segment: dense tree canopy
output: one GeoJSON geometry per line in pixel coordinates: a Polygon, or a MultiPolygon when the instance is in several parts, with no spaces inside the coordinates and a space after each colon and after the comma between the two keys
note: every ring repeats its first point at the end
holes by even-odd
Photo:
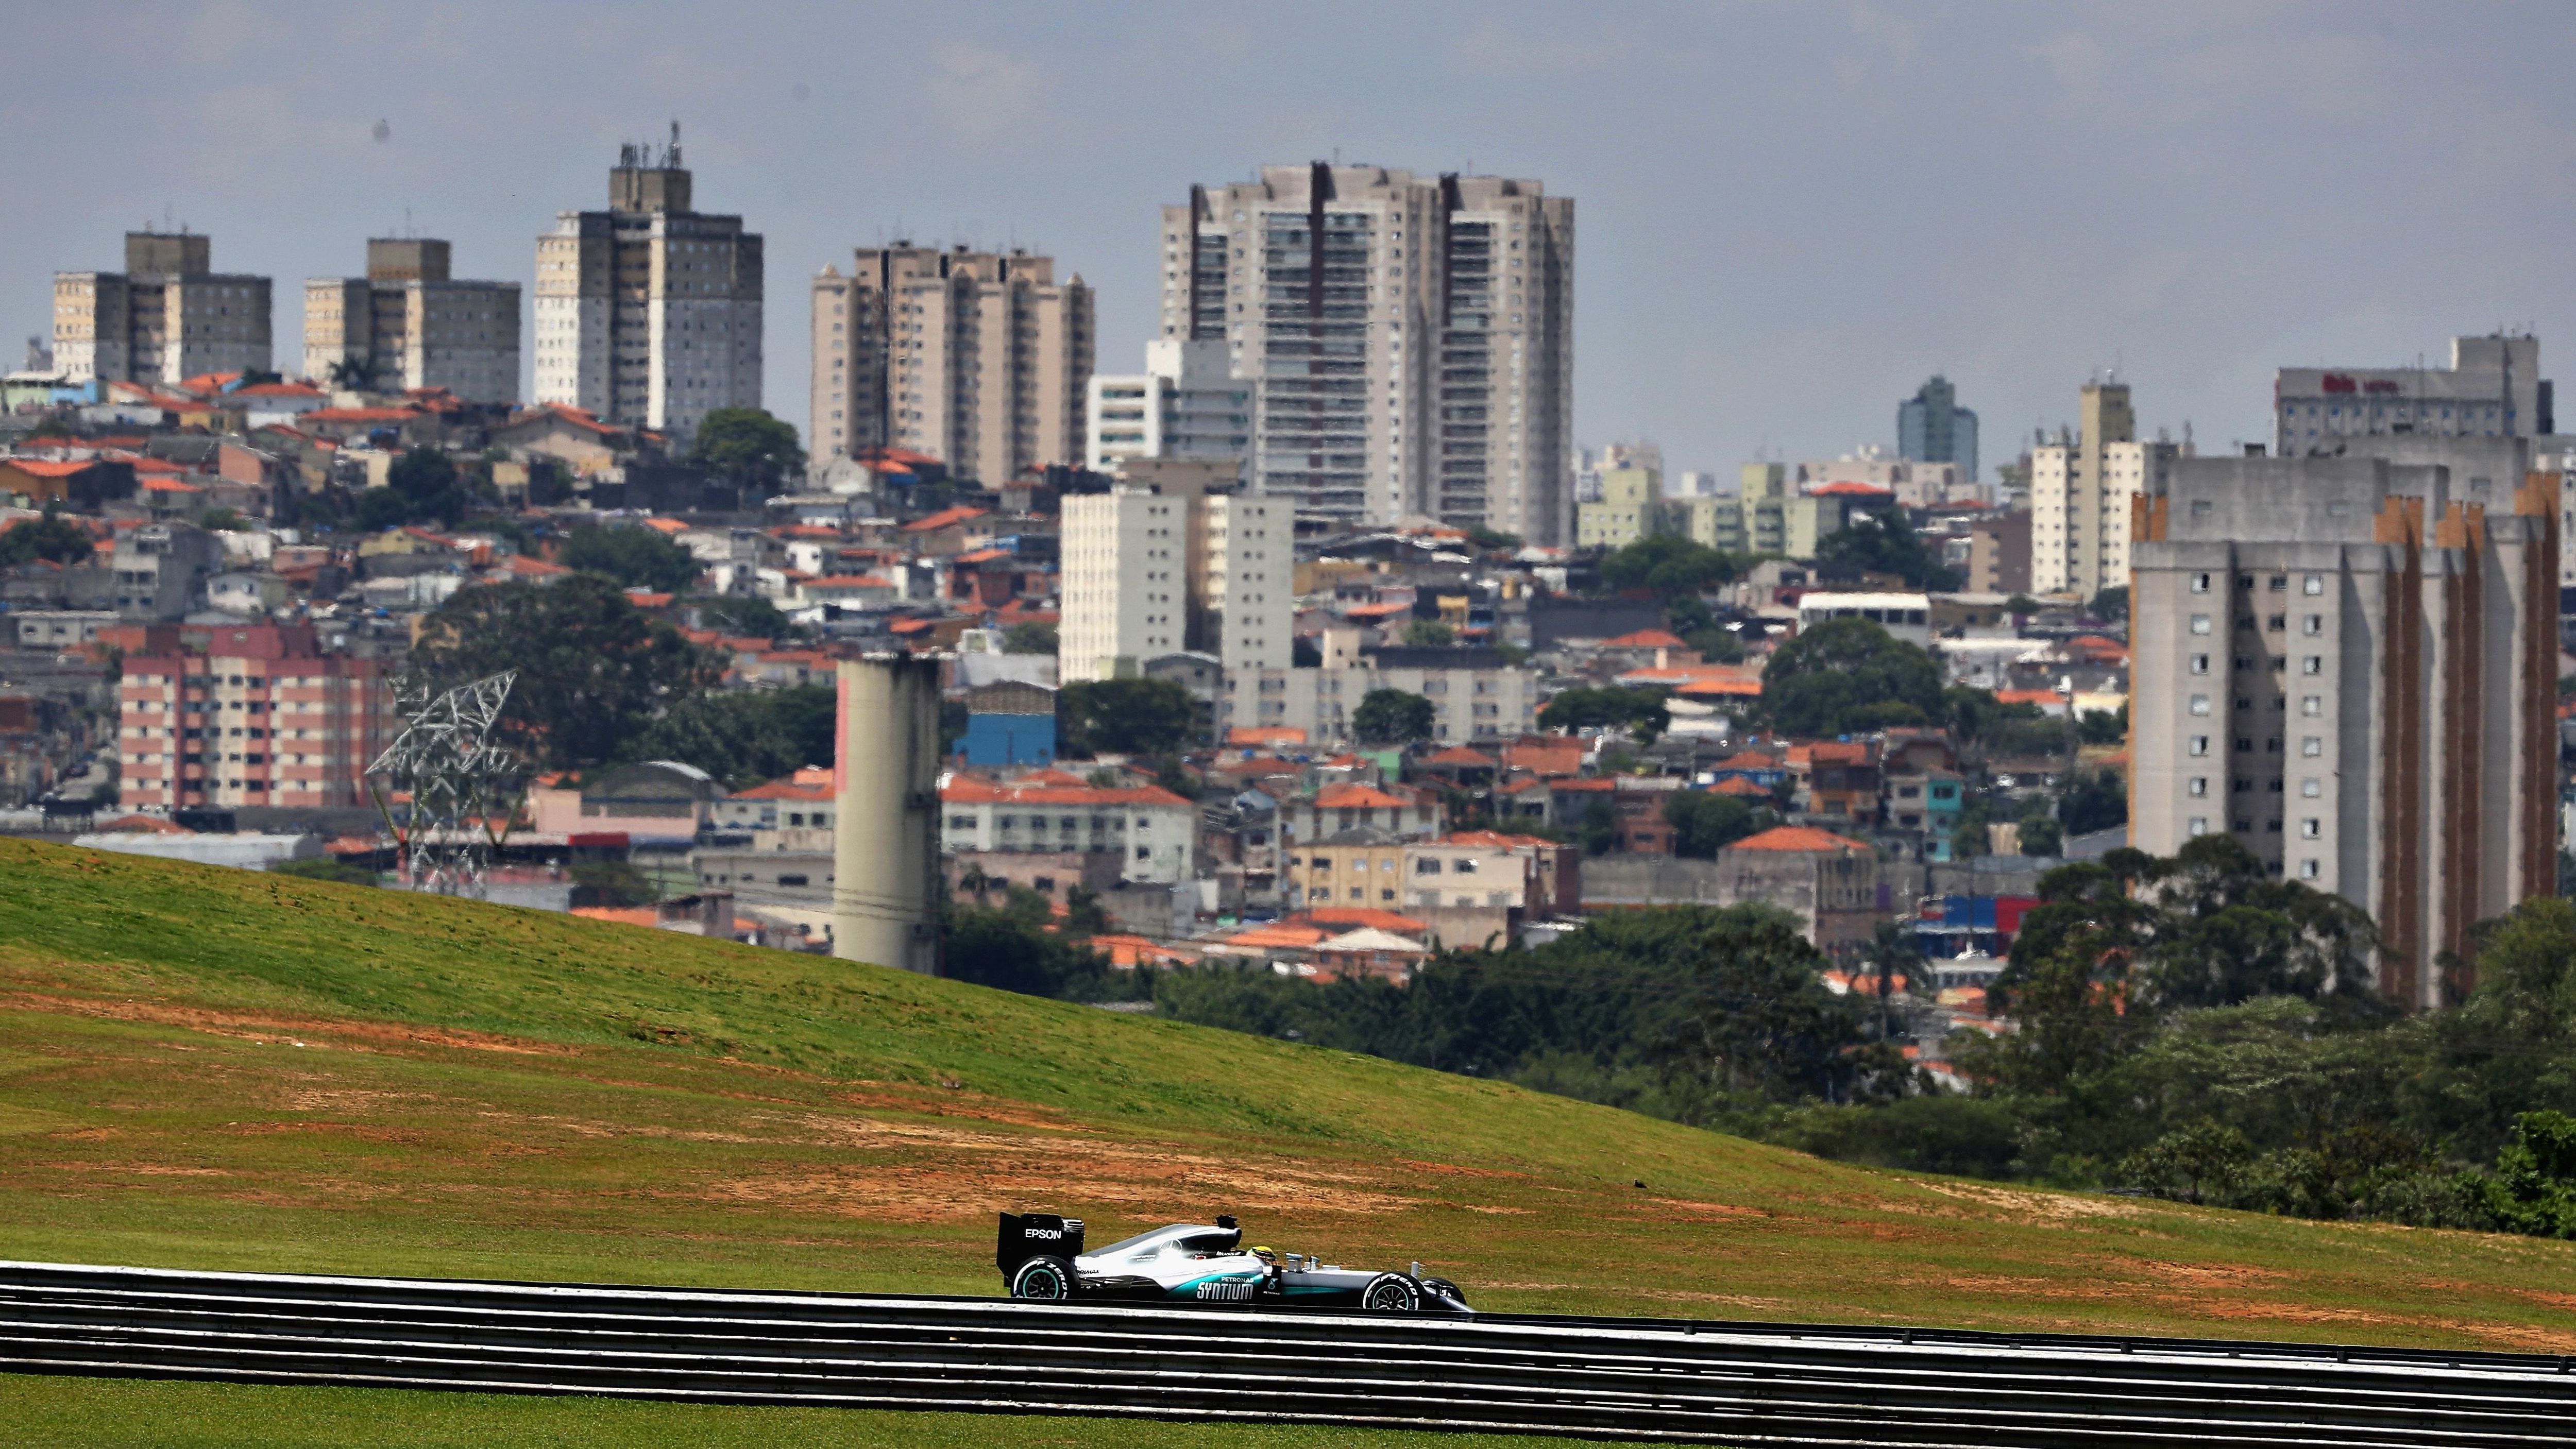
{"type": "Polygon", "coordinates": [[[702,595],[685,599],[685,603],[695,610],[699,627],[717,630],[738,637],[769,639],[774,641],[793,637],[800,632],[798,627],[768,599],[755,595],[702,595]]]}
{"type": "Polygon", "coordinates": [[[1599,564],[1603,582],[1613,590],[1650,589],[1660,593],[1694,593],[1710,585],[1728,582],[1739,576],[1745,563],[1741,557],[1702,545],[1680,534],[1657,534],[1622,547],[1606,555],[1599,564]]]}
{"type": "Polygon", "coordinates": [[[1957,588],[1956,574],[1941,564],[1910,526],[1903,509],[1891,502],[1871,512],[1853,514],[1847,526],[1828,535],[1818,544],[1818,563],[1870,572],[1895,575],[1909,588],[1938,591],[1957,588]]]}
{"type": "Polygon", "coordinates": [[[1940,668],[1926,651],[1892,637],[1879,624],[1863,619],[1832,619],[1816,624],[1776,650],[1764,672],[1762,706],[1775,728],[1786,735],[1829,736],[1932,721],[1940,717],[1945,704],[1940,668]]]}
{"type": "Polygon", "coordinates": [[[792,774],[798,768],[833,766],[835,750],[836,699],[830,686],[810,684],[774,690],[709,693],[679,700],[658,717],[642,725],[621,750],[631,760],[675,759],[700,767],[736,790],[792,774]]]}
{"type": "Polygon", "coordinates": [[[520,671],[497,733],[538,768],[582,770],[620,758],[625,741],[663,710],[707,688],[721,676],[721,661],[686,641],[673,627],[635,609],[613,582],[578,572],[541,585],[517,582],[461,589],[424,620],[413,659],[440,681],[461,682],[511,669],[520,671]]]}
{"type": "Polygon", "coordinates": [[[794,427],[759,408],[727,407],[710,410],[699,423],[691,454],[692,460],[718,471],[747,497],[764,497],[777,491],[785,478],[804,469],[806,457],[794,427]]]}
{"type": "Polygon", "coordinates": [[[1610,687],[1565,689],[1552,697],[1536,717],[1541,729],[1567,731],[1600,727],[1627,729],[1647,739],[1661,732],[1666,722],[1665,693],[1657,690],[1610,687]]]}
{"type": "Polygon", "coordinates": [[[1667,795],[1663,810],[1664,819],[1675,827],[1674,853],[1686,858],[1713,859],[1719,849],[1768,827],[1773,821],[1772,813],[1738,797],[1713,791],[1679,790],[1667,795]]]}
{"type": "Polygon", "coordinates": [[[388,469],[388,492],[401,501],[405,510],[404,522],[456,526],[473,501],[452,460],[441,450],[414,447],[401,454],[388,469]]]}
{"type": "Polygon", "coordinates": [[[1007,653],[1053,655],[1060,651],[1058,626],[1039,622],[1022,622],[1010,626],[1004,633],[1004,648],[1007,653]]]}
{"type": "Polygon", "coordinates": [[[1361,742],[1374,745],[1402,745],[1431,738],[1437,716],[1430,700],[1422,696],[1388,688],[1371,689],[1351,716],[1352,731],[1361,742]]]}
{"type": "Polygon", "coordinates": [[[81,526],[61,516],[57,504],[48,504],[40,518],[23,520],[0,532],[0,566],[10,566],[37,560],[66,564],[86,562],[94,556],[93,540],[81,526]]]}
{"type": "Polygon", "coordinates": [[[1097,754],[1160,755],[1186,749],[1198,731],[1197,704],[1182,685],[1168,680],[1120,679],[1071,683],[1058,692],[1059,755],[1080,760],[1097,754]]]}
{"type": "Polygon", "coordinates": [[[698,581],[705,567],[688,548],[652,529],[636,526],[593,526],[573,529],[565,538],[557,555],[561,565],[608,579],[623,587],[677,594],[688,592],[698,581]]]}

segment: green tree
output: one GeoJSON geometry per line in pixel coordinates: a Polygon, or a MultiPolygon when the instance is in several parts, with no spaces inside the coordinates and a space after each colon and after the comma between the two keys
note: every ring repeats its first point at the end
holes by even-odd
{"type": "Polygon", "coordinates": [[[1599,856],[1608,853],[1617,842],[1618,818],[1615,808],[1606,800],[1590,800],[1576,822],[1575,838],[1587,856],[1599,856]]]}
{"type": "Polygon", "coordinates": [[[497,732],[539,768],[583,770],[620,758],[627,740],[662,712],[710,687],[722,675],[722,661],[691,644],[670,625],[636,610],[611,581],[578,572],[541,584],[518,582],[462,588],[423,621],[414,659],[436,678],[456,683],[515,668],[519,672],[497,732]]]}
{"type": "Polygon", "coordinates": [[[1058,690],[1059,756],[1081,760],[1103,753],[1134,756],[1176,753],[1190,745],[1198,725],[1196,702],[1184,687],[1170,680],[1119,679],[1071,683],[1058,690]]]}
{"type": "Polygon", "coordinates": [[[680,700],[631,735],[620,753],[632,760],[675,760],[699,767],[737,790],[808,767],[830,767],[834,762],[836,699],[830,686],[810,684],[770,690],[702,694],[680,700]]]}
{"type": "Polygon", "coordinates": [[[2576,1118],[2552,1110],[2522,1113],[2514,1118],[2514,1140],[2499,1155],[2496,1176],[2484,1184],[2484,1202],[2497,1226],[2509,1231],[2567,1239],[2576,1238],[2576,1118]]]}
{"type": "Polygon", "coordinates": [[[1690,858],[1711,859],[1723,847],[1758,832],[1770,823],[1769,813],[1749,805],[1741,798],[1713,791],[1681,790],[1667,795],[1662,814],[1675,829],[1674,854],[1690,858]]]}
{"type": "Polygon", "coordinates": [[[378,882],[377,872],[364,867],[344,862],[328,856],[272,862],[267,868],[268,872],[308,879],[374,887],[378,882]]]}
{"type": "Polygon", "coordinates": [[[563,566],[609,579],[622,586],[678,595],[696,585],[705,567],[687,547],[651,529],[638,526],[593,526],[573,529],[564,539],[557,556],[563,566]]]}
{"type": "Polygon", "coordinates": [[[1456,642],[1455,631],[1447,624],[1438,620],[1416,619],[1406,623],[1402,638],[1405,645],[1420,647],[1448,647],[1456,642]]]}
{"type": "Polygon", "coordinates": [[[2020,854],[2027,857],[2057,856],[2063,848],[2064,827],[2054,815],[2048,813],[2045,804],[2038,804],[2017,822],[2020,854]]]}
{"type": "Polygon", "coordinates": [[[0,566],[12,566],[38,560],[64,564],[86,562],[95,555],[93,541],[85,529],[61,515],[59,503],[49,502],[38,519],[20,521],[0,533],[0,566]]]}
{"type": "Polygon", "coordinates": [[[727,407],[710,410],[699,423],[691,455],[692,460],[715,470],[733,484],[739,499],[766,497],[778,491],[785,477],[802,470],[807,460],[794,427],[759,408],[727,407]]]}
{"type": "Polygon", "coordinates": [[[199,514],[196,520],[198,526],[209,531],[218,532],[249,532],[250,525],[237,510],[227,507],[217,507],[205,510],[199,514]]]}
{"type": "Polygon", "coordinates": [[[1503,551],[1518,552],[1525,544],[1519,536],[1479,524],[1468,528],[1468,541],[1477,549],[1489,552],[1503,551]]]}
{"type": "Polygon", "coordinates": [[[733,595],[699,595],[681,601],[695,611],[698,627],[718,630],[737,637],[766,639],[775,641],[797,637],[802,630],[768,599],[757,596],[733,595]]]}
{"type": "Polygon", "coordinates": [[[1825,959],[1786,915],[1762,909],[1724,918],[1701,942],[1692,962],[1692,992],[1681,1027],[1664,1051],[1671,1062],[1719,1096],[1776,1101],[1838,1097],[1852,1078],[1851,1051],[1862,1042],[1861,1022],[1853,1002],[1830,994],[1820,978],[1825,959]]]}
{"type": "Polygon", "coordinates": [[[2116,745],[2126,740],[2129,727],[2129,708],[2124,704],[2115,712],[2092,710],[2084,711],[2078,721],[2078,735],[2082,743],[2095,746],[2116,745]]]}
{"type": "Polygon", "coordinates": [[[2476,957],[2477,983],[2464,1002],[2431,1020],[2432,1062],[2409,1100],[2411,1114],[2476,1154],[2492,1153],[2504,1145],[2506,1123],[2518,1114],[2542,1110],[2576,1114],[2576,903],[2556,896],[2526,900],[2485,929],[2476,957]]]}
{"type": "Polygon", "coordinates": [[[455,465],[445,452],[429,448],[409,448],[396,458],[388,471],[388,491],[401,500],[406,511],[405,521],[453,527],[462,519],[471,500],[468,491],[461,485],[455,465]]]}
{"type": "Polygon", "coordinates": [[[2090,602],[2089,611],[2094,617],[2110,622],[2124,621],[2128,618],[2130,589],[2125,584],[2106,588],[2098,592],[2090,602]]]}
{"type": "Polygon", "coordinates": [[[1111,1000],[1153,990],[1152,973],[1114,971],[1106,960],[1067,933],[1054,930],[1048,899],[1019,886],[1008,886],[999,908],[950,905],[942,912],[942,976],[1024,994],[1075,1000],[1111,1000]]]}
{"type": "Polygon", "coordinates": [[[411,506],[403,496],[391,488],[370,488],[359,494],[354,512],[354,523],[361,531],[374,532],[400,527],[412,521],[414,515],[411,506]]]}
{"type": "Polygon", "coordinates": [[[1435,711],[1431,701],[1422,696],[1387,688],[1371,689],[1351,715],[1353,733],[1361,742],[1376,745],[1402,745],[1431,738],[1435,725],[1435,711]]]}
{"type": "Polygon", "coordinates": [[[2046,607],[2026,594],[2016,593],[2007,599],[2004,607],[2007,613],[2019,616],[2037,615],[2046,607]]]}
{"type": "Polygon", "coordinates": [[[1827,736],[1868,731],[1898,725],[1927,723],[1939,716],[1945,703],[1939,668],[1926,651],[1893,638],[1877,623],[1862,619],[1832,619],[1817,624],[1775,651],[1764,672],[1762,706],[1777,731],[1794,736],[1827,736]]]}
{"type": "Polygon", "coordinates": [[[1053,655],[1060,651],[1060,638],[1056,625],[1039,622],[1023,622],[1011,625],[1003,634],[1004,652],[1015,654],[1053,655]]]}
{"type": "Polygon", "coordinates": [[[1603,583],[1614,590],[1649,589],[1661,594],[1695,593],[1711,585],[1729,582],[1741,574],[1742,559],[1677,534],[1658,534],[1627,545],[1604,556],[1599,567],[1603,583]]]}
{"type": "Polygon", "coordinates": [[[1542,729],[1570,732],[1585,728],[1609,727],[1630,730],[1642,739],[1650,739],[1661,732],[1667,721],[1663,691],[1610,687],[1606,688],[1577,688],[1560,691],[1541,710],[1536,720],[1542,729]]]}
{"type": "Polygon", "coordinates": [[[2108,768],[2092,773],[2070,772],[2056,812],[2067,833],[2088,834],[2125,824],[2128,820],[2127,791],[2120,774],[2108,768]]]}
{"type": "Polygon", "coordinates": [[[1912,528],[1903,510],[1891,502],[1867,513],[1854,513],[1846,526],[1827,535],[1818,545],[1817,560],[1821,564],[1897,576],[1908,588],[1941,591],[1957,588],[1956,573],[1939,563],[1912,528]]]}
{"type": "Polygon", "coordinates": [[[656,904],[664,897],[660,885],[626,859],[577,862],[569,870],[573,885],[571,905],[626,909],[656,904]]]}

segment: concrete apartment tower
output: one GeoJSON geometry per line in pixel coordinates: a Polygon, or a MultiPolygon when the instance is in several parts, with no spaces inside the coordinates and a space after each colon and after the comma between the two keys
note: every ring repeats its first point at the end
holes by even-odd
{"type": "Polygon", "coordinates": [[[813,282],[812,441],[817,458],[858,456],[879,447],[900,447],[939,458],[958,476],[997,485],[1033,467],[1080,462],[1085,452],[1085,396],[1095,355],[1093,295],[1079,275],[1058,283],[1053,258],[1015,250],[1004,254],[898,245],[857,252],[850,276],[828,266],[813,282]]]}
{"type": "Polygon", "coordinates": [[[1132,375],[1093,375],[1087,389],[1085,466],[1106,472],[1133,458],[1167,458],[1235,462],[1239,471],[1250,446],[1252,417],[1249,384],[1232,376],[1223,341],[1158,338],[1147,343],[1145,372],[1132,375]]]}
{"type": "Polygon", "coordinates": [[[610,176],[610,209],[566,213],[536,242],[534,401],[575,406],[613,424],[660,431],[676,446],[685,446],[708,411],[726,407],[759,407],[762,399],[763,238],[745,231],[741,217],[692,211],[692,177],[682,162],[676,122],[667,147],[627,144],[610,176]]]}
{"type": "Polygon", "coordinates": [[[272,356],[272,283],[268,277],[211,273],[211,239],[203,234],[126,233],[124,272],[57,272],[54,282],[53,363],[69,382],[118,381],[171,385],[197,375],[269,370],[272,356]]]}
{"type": "Polygon", "coordinates": [[[2138,442],[2129,388],[2126,384],[2095,382],[2081,388],[2078,435],[2033,450],[2031,466],[2031,587],[2039,593],[2072,594],[2087,600],[2105,589],[2127,585],[2131,562],[2131,499],[2151,489],[2181,451],[2170,442],[2138,442]]]}
{"type": "Polygon", "coordinates": [[[1978,423],[1975,411],[1957,406],[1954,386],[1944,377],[1936,373],[1918,391],[1915,396],[1899,404],[1897,420],[1898,455],[1907,461],[1950,462],[1958,467],[1960,480],[1973,484],[1978,478],[1978,423]]]}
{"type": "Polygon", "coordinates": [[[308,279],[305,289],[303,374],[322,383],[377,390],[444,388],[465,402],[510,403],[519,397],[521,287],[516,282],[452,280],[449,242],[437,238],[369,239],[365,277],[308,279]]]}
{"type": "Polygon", "coordinates": [[[1547,196],[1538,181],[1317,164],[1263,167],[1256,181],[1192,189],[1187,203],[1162,208],[1162,337],[1225,343],[1231,373],[1251,383],[1255,427],[1248,474],[1259,491],[1293,500],[1303,522],[1336,530],[1381,525],[1422,514],[1455,526],[1489,526],[1546,546],[1570,543],[1574,213],[1571,199],[1547,196]]]}
{"type": "Polygon", "coordinates": [[[2454,338],[2450,368],[2282,368],[2275,373],[2276,452],[2285,457],[2334,448],[2353,437],[2410,435],[2444,437],[2533,437],[2555,433],[2553,385],[2539,376],[2539,339],[2525,334],[2454,338]]]}
{"type": "Polygon", "coordinates": [[[2134,506],[2137,536],[2132,602],[2132,843],[2165,856],[2200,834],[2231,832],[2276,874],[2339,894],[2370,912],[2385,937],[2378,987],[2407,1008],[2434,1008],[2470,985],[2473,924],[2556,888],[2556,610],[2559,479],[2516,470],[2517,452],[2442,451],[2437,439],[2388,439],[2435,445],[2388,456],[2178,459],[2134,506]]]}
{"type": "Polygon", "coordinates": [[[1138,676],[1153,658],[1191,650],[1215,657],[1225,671],[1227,716],[1248,721],[1255,711],[1235,693],[1258,690],[1261,671],[1292,668],[1294,507],[1289,500],[1234,488],[1235,465],[1229,460],[1139,459],[1124,463],[1120,480],[1106,491],[1063,498],[1059,678],[1069,682],[1138,676]]]}

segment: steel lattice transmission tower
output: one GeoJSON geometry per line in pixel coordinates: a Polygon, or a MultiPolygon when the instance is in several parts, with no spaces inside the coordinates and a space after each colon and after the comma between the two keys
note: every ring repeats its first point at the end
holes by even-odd
{"type": "Polygon", "coordinates": [[[427,680],[411,675],[398,676],[393,683],[397,709],[407,720],[400,734],[367,769],[370,788],[399,846],[398,877],[412,890],[482,898],[491,854],[509,828],[506,817],[496,830],[490,816],[493,808],[514,809],[507,790],[520,763],[514,753],[487,740],[515,681],[514,669],[439,692],[427,680]],[[397,823],[392,810],[393,798],[408,794],[407,815],[397,823]]]}

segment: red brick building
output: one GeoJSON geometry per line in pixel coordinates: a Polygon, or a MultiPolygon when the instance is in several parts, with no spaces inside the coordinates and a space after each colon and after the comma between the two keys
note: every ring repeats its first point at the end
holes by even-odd
{"type": "Polygon", "coordinates": [[[390,741],[397,727],[376,660],[321,654],[310,626],[247,625],[209,630],[202,654],[171,653],[125,659],[120,693],[121,804],[130,807],[241,806],[330,807],[366,804],[365,769],[390,741]]]}

